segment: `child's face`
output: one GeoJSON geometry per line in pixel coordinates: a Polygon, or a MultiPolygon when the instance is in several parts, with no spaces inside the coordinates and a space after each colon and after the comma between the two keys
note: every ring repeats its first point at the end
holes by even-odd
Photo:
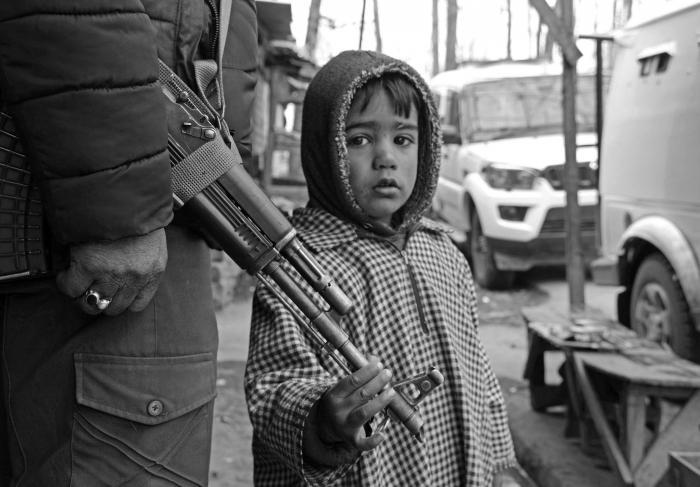
{"type": "Polygon", "coordinates": [[[390,224],[392,215],[406,203],[410,196],[416,181],[418,160],[418,128],[417,109],[413,104],[408,119],[396,114],[388,96],[384,91],[380,90],[372,96],[367,107],[361,112],[356,104],[352,105],[346,121],[346,135],[350,175],[350,184],[356,199],[363,210],[372,218],[379,222],[390,224]]]}

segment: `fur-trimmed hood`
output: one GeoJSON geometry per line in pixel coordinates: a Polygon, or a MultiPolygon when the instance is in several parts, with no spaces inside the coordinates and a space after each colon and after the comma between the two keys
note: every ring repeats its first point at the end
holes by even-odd
{"type": "Polygon", "coordinates": [[[311,82],[306,93],[303,108],[301,147],[302,166],[307,181],[309,196],[309,206],[321,208],[339,217],[350,220],[359,225],[380,235],[389,235],[405,231],[414,225],[429,206],[436,186],[439,169],[441,136],[437,112],[427,84],[419,74],[406,63],[379,53],[367,51],[345,51],[335,57],[322,67],[311,82]],[[402,74],[416,88],[424,105],[419,110],[419,156],[417,181],[411,196],[390,226],[374,222],[360,207],[350,186],[345,133],[346,118],[356,91],[370,80],[389,72],[402,74]]]}

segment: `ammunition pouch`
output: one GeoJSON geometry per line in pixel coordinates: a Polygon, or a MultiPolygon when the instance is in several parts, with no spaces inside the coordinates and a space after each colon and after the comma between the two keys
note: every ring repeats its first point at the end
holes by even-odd
{"type": "Polygon", "coordinates": [[[45,227],[39,190],[11,117],[0,109],[0,282],[10,280],[46,276],[50,269],[49,261],[50,255],[46,243],[45,227]]]}

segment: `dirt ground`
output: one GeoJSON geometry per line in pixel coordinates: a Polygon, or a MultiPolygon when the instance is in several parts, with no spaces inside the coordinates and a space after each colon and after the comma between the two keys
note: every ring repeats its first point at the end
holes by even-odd
{"type": "MultiPolygon", "coordinates": [[[[252,486],[252,459],[251,450],[252,432],[247,413],[243,391],[244,361],[224,361],[219,363],[218,382],[218,396],[215,403],[214,429],[210,475],[210,487],[245,487],[252,486]]],[[[520,312],[521,307],[542,304],[547,298],[547,294],[524,284],[508,292],[497,292],[478,289],[481,328],[491,325],[524,327],[520,312]]],[[[252,279],[240,282],[235,294],[239,300],[248,300],[254,283],[252,279]]]]}
{"type": "Polygon", "coordinates": [[[253,468],[251,450],[252,432],[246,408],[243,390],[243,384],[244,362],[219,362],[218,378],[217,382],[218,394],[215,403],[215,412],[213,433],[212,456],[210,471],[210,487],[245,487],[252,486],[252,472],[253,468]]]}

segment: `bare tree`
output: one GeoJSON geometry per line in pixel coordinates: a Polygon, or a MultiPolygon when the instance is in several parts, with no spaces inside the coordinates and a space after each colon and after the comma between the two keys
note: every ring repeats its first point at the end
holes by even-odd
{"type": "Polygon", "coordinates": [[[375,28],[376,50],[378,52],[382,52],[382,40],[380,28],[379,17],[378,0],[374,0],[373,5],[374,24],[375,28]]]}
{"type": "Polygon", "coordinates": [[[309,12],[305,45],[306,52],[311,60],[315,61],[315,54],[317,43],[319,23],[320,21],[320,12],[321,0],[311,0],[309,12]]]}
{"type": "Polygon", "coordinates": [[[457,0],[447,0],[447,21],[446,40],[445,63],[445,70],[455,69],[457,65],[456,61],[457,27],[458,5],[457,0]]]}
{"type": "Polygon", "coordinates": [[[617,28],[625,24],[629,19],[632,14],[632,7],[635,2],[632,0],[622,0],[621,6],[619,0],[614,0],[613,5],[613,27],[617,28]]]}
{"type": "Polygon", "coordinates": [[[538,26],[536,36],[536,51],[535,56],[538,60],[541,56],[542,48],[541,38],[543,33],[544,25],[541,19],[540,19],[538,23],[538,26]]]}
{"type": "Polygon", "coordinates": [[[632,13],[633,0],[624,0],[623,3],[623,14],[622,12],[623,18],[622,16],[623,23],[626,23],[629,18],[631,17],[632,13]]]}
{"type": "Polygon", "coordinates": [[[432,0],[432,31],[431,40],[432,62],[432,74],[434,75],[439,72],[439,52],[438,48],[439,30],[439,19],[438,4],[439,0],[432,0]]]}
{"type": "Polygon", "coordinates": [[[528,57],[530,57],[532,53],[532,42],[533,38],[532,25],[532,7],[528,5],[527,12],[527,16],[528,50],[528,57]]]}
{"type": "Polygon", "coordinates": [[[364,28],[365,20],[366,4],[366,0],[363,0],[362,4],[362,8],[360,24],[359,35],[359,45],[358,49],[362,49],[363,40],[364,28]]]}
{"type": "Polygon", "coordinates": [[[506,11],[507,19],[507,36],[506,57],[508,60],[512,59],[512,21],[513,23],[511,4],[511,0],[507,0],[506,5],[507,13],[506,11]]]}
{"type": "MultiPolygon", "coordinates": [[[[538,40],[538,58],[540,58],[551,61],[553,56],[554,39],[549,29],[547,29],[544,41],[544,45],[543,48],[538,40]]],[[[556,0],[553,9],[559,18],[562,14],[561,8],[561,4],[560,0],[556,0]]],[[[542,32],[541,28],[543,27],[541,18],[540,20],[540,29],[538,29],[538,33],[542,32]]]]}

